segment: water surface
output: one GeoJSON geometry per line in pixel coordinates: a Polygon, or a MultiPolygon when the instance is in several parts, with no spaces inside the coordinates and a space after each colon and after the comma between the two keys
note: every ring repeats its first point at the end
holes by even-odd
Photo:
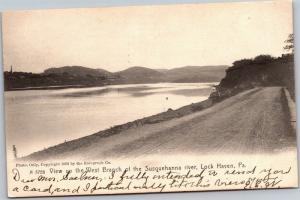
{"type": "Polygon", "coordinates": [[[8,152],[12,150],[12,145],[16,145],[19,157],[67,141],[89,135],[116,125],[121,124],[168,110],[169,108],[176,109],[185,105],[198,102],[207,98],[211,90],[212,83],[161,83],[159,84],[119,85],[87,88],[74,88],[54,90],[36,90],[14,91],[5,92],[6,126],[7,144],[8,152]]]}

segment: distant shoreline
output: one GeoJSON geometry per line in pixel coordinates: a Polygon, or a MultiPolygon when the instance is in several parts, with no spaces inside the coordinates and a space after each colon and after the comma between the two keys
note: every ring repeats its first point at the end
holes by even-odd
{"type": "Polygon", "coordinates": [[[106,86],[123,85],[136,85],[153,84],[170,83],[207,83],[212,83],[210,84],[216,83],[220,83],[215,81],[209,82],[209,81],[207,82],[165,82],[147,83],[123,83],[113,84],[95,85],[70,85],[52,86],[44,86],[34,87],[16,88],[12,88],[4,90],[4,92],[17,91],[35,90],[56,90],[72,88],[85,88],[102,87],[106,86]]]}
{"type": "Polygon", "coordinates": [[[5,90],[5,92],[14,91],[32,90],[52,90],[59,89],[76,88],[93,87],[97,87],[95,86],[91,86],[75,85],[65,85],[61,86],[48,86],[34,87],[18,88],[12,88],[8,90],[5,90]]]}

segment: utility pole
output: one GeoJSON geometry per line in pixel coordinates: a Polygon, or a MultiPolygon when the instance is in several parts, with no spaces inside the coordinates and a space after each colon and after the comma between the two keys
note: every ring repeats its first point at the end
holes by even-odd
{"type": "Polygon", "coordinates": [[[13,153],[15,160],[17,157],[17,150],[16,145],[13,145],[13,153]]]}

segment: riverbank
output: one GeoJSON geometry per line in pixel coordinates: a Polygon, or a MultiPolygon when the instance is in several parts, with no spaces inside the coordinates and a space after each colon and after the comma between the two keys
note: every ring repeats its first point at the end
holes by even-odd
{"type": "Polygon", "coordinates": [[[85,159],[95,159],[115,157],[134,157],[152,154],[171,154],[178,153],[203,154],[215,152],[248,153],[269,153],[295,147],[296,137],[291,127],[289,111],[285,94],[282,87],[260,87],[247,90],[236,95],[215,103],[210,99],[205,101],[183,107],[176,110],[172,110],[114,127],[89,136],[63,143],[32,154],[22,159],[31,160],[64,159],[68,158],[85,159]]]}

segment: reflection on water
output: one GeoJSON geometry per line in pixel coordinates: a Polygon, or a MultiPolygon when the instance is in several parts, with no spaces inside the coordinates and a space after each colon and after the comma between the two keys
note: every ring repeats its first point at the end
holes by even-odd
{"type": "Polygon", "coordinates": [[[209,83],[163,83],[161,84],[121,85],[87,88],[73,88],[57,90],[34,90],[5,92],[7,147],[9,149],[16,145],[19,156],[28,154],[59,143],[88,135],[113,126],[168,110],[170,108],[175,109],[185,105],[201,101],[207,98],[213,84],[209,83]]]}

